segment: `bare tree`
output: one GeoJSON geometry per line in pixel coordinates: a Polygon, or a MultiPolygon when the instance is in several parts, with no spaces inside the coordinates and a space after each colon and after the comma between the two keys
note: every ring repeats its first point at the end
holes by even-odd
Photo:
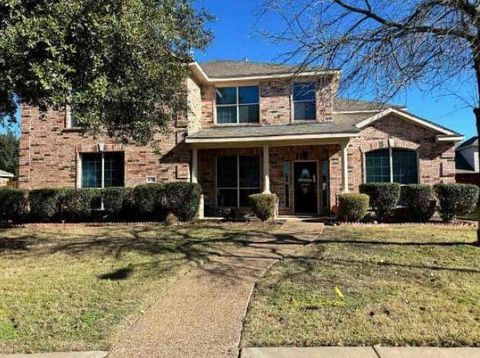
{"type": "MultiPolygon", "coordinates": [[[[373,96],[382,101],[387,101],[400,92],[414,85],[419,85],[425,90],[436,88],[446,88],[457,83],[467,83],[475,87],[477,94],[472,105],[476,120],[477,132],[480,132],[480,39],[480,0],[266,0],[262,15],[279,16],[285,23],[280,31],[263,33],[275,41],[290,44],[289,50],[284,55],[284,61],[297,60],[304,67],[315,65],[343,69],[342,86],[359,91],[373,91],[373,96]]],[[[476,232],[480,243],[480,231],[476,232]]]]}

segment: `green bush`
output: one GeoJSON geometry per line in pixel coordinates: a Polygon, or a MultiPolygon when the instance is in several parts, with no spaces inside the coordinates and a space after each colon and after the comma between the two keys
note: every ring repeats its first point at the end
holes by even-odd
{"type": "Polygon", "coordinates": [[[450,221],[454,219],[459,215],[465,215],[471,213],[476,208],[479,198],[479,187],[471,184],[439,184],[434,187],[435,193],[438,199],[440,215],[444,221],[450,221]]]}
{"type": "Polygon", "coordinates": [[[104,218],[110,220],[117,220],[121,218],[126,219],[124,218],[132,217],[132,205],[131,201],[132,191],[130,188],[118,187],[110,187],[102,190],[102,195],[103,205],[105,212],[104,218]]]}
{"type": "Polygon", "coordinates": [[[179,182],[174,183],[168,183],[164,185],[164,191],[166,210],[172,213],[182,221],[190,221],[194,219],[197,213],[202,189],[200,185],[195,183],[179,182]]]}
{"type": "Polygon", "coordinates": [[[277,198],[275,194],[253,194],[249,196],[249,203],[251,208],[253,212],[257,217],[263,221],[266,221],[274,218],[276,202],[277,198]]]}
{"type": "Polygon", "coordinates": [[[51,221],[55,219],[58,213],[58,206],[59,198],[62,193],[63,189],[55,189],[39,189],[30,191],[29,197],[30,205],[30,214],[31,218],[35,221],[51,221]]]}
{"type": "Polygon", "coordinates": [[[350,222],[357,222],[361,220],[366,216],[369,206],[369,196],[365,194],[348,193],[344,193],[339,196],[339,211],[338,216],[340,220],[350,222]]]}
{"type": "Polygon", "coordinates": [[[164,186],[160,184],[144,184],[133,188],[132,197],[133,208],[137,217],[142,220],[163,220],[167,214],[165,209],[167,204],[164,201],[164,186]]]}
{"type": "Polygon", "coordinates": [[[94,200],[101,197],[100,190],[96,189],[59,189],[56,219],[68,221],[84,221],[92,219],[92,206],[94,200]]]}
{"type": "Polygon", "coordinates": [[[401,186],[400,203],[403,207],[402,214],[402,221],[415,222],[427,222],[433,215],[435,213],[436,203],[433,196],[433,189],[431,186],[422,184],[413,184],[401,186]]]}
{"type": "Polygon", "coordinates": [[[360,185],[360,192],[369,196],[370,200],[370,204],[372,208],[375,212],[377,216],[378,220],[383,221],[399,203],[400,195],[400,185],[397,183],[369,183],[360,185]]]}
{"type": "Polygon", "coordinates": [[[12,221],[17,222],[21,221],[25,219],[28,213],[28,192],[24,190],[17,189],[11,188],[4,188],[0,190],[0,221],[12,221]]]}

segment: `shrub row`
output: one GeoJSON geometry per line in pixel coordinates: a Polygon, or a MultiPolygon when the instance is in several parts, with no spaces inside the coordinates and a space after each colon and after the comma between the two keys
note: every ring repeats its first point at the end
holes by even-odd
{"type": "MultiPolygon", "coordinates": [[[[429,220],[437,209],[443,221],[451,221],[458,215],[464,215],[473,211],[477,205],[479,198],[479,189],[476,185],[464,184],[438,184],[433,187],[428,185],[416,184],[402,186],[396,183],[369,183],[360,185],[360,193],[368,195],[370,206],[375,213],[378,221],[424,222],[429,220]]],[[[362,220],[366,213],[365,209],[366,199],[358,194],[344,194],[339,197],[339,216],[340,220],[357,221],[362,220]]]]}
{"type": "Polygon", "coordinates": [[[170,211],[182,221],[191,221],[197,213],[201,190],[200,184],[184,183],[169,183],[164,185],[158,184],[141,185],[134,188],[76,189],[41,189],[28,191],[16,189],[0,189],[0,221],[9,221],[20,222],[29,220],[39,222],[65,221],[69,222],[111,220],[163,220],[170,211]]]}

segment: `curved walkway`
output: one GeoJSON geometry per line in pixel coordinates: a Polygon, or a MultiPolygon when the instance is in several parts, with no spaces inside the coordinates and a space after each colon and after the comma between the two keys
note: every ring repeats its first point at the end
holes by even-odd
{"type": "Polygon", "coordinates": [[[237,357],[243,321],[255,283],[271,266],[285,255],[293,252],[316,239],[323,229],[323,225],[319,223],[287,222],[267,237],[263,236],[251,240],[222,245],[222,251],[212,257],[210,261],[204,265],[196,268],[178,281],[130,328],[113,348],[108,357],[221,357],[237,357]]]}

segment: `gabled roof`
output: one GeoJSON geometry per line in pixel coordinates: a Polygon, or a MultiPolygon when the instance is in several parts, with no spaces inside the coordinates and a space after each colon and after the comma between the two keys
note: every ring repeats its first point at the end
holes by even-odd
{"type": "Polygon", "coordinates": [[[478,136],[474,136],[459,145],[456,150],[464,149],[468,147],[475,146],[473,147],[478,147],[478,136]]]}
{"type": "Polygon", "coordinates": [[[363,100],[342,98],[336,97],[333,103],[333,108],[334,112],[343,112],[347,113],[354,112],[377,112],[385,110],[389,108],[405,109],[405,107],[386,103],[375,102],[363,100]]]}
{"type": "Polygon", "coordinates": [[[6,171],[0,170],[0,177],[5,178],[14,178],[14,174],[11,173],[6,171]]]}

